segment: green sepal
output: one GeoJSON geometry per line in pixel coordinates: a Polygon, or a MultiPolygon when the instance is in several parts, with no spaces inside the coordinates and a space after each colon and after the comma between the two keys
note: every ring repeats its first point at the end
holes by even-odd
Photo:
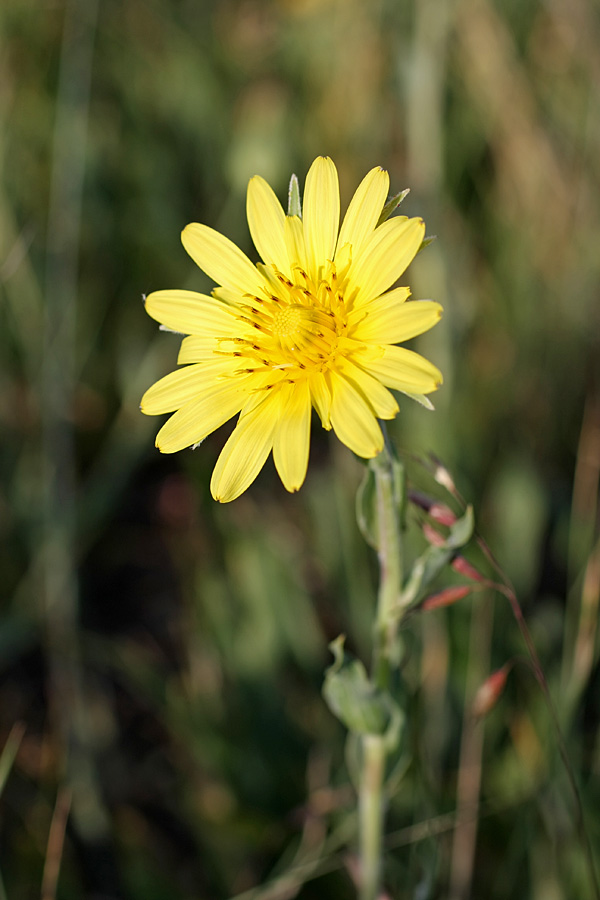
{"type": "Polygon", "coordinates": [[[429,236],[425,236],[418,250],[417,251],[417,255],[436,240],[437,240],[437,235],[433,235],[429,236]]]}
{"type": "Polygon", "coordinates": [[[302,219],[302,214],[300,194],[299,183],[297,176],[292,174],[289,185],[288,196],[288,216],[296,216],[302,219]]]}
{"type": "Polygon", "coordinates": [[[428,396],[423,394],[416,393],[412,393],[405,391],[400,392],[406,396],[415,401],[425,408],[431,411],[435,409],[434,405],[428,396]]]}
{"type": "Polygon", "coordinates": [[[387,220],[397,208],[409,193],[410,189],[406,189],[398,193],[389,198],[383,208],[378,221],[377,227],[387,220]]]}
{"type": "Polygon", "coordinates": [[[386,746],[389,735],[390,746],[397,746],[401,734],[404,718],[403,714],[389,693],[375,687],[370,680],[364,666],[361,662],[344,651],[345,636],[341,635],[329,645],[330,649],[334,656],[334,663],[326,670],[323,688],[323,696],[331,711],[351,733],[361,735],[368,734],[386,736],[386,746]]]}

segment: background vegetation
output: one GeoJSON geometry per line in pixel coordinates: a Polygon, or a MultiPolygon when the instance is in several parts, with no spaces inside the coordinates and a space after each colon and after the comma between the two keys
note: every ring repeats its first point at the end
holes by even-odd
{"type": "MultiPolygon", "coordinates": [[[[550,684],[584,801],[591,844],[600,842],[598,610],[599,593],[600,347],[600,12],[593,0],[56,0],[4,0],[0,10],[0,271],[1,292],[0,697],[1,868],[5,897],[50,898],[352,898],[352,795],[340,729],[319,697],[328,641],[344,630],[355,652],[366,654],[376,577],[373,558],[355,526],[354,497],[363,466],[329,435],[315,434],[307,483],[298,495],[286,495],[270,464],[247,495],[227,507],[212,503],[207,485],[224,433],[175,458],[160,457],[152,443],[159,423],[138,414],[143,390],[173,367],[179,342],[144,315],[140,294],[166,287],[209,288],[180,245],[179,232],[191,220],[216,226],[252,254],[245,218],[245,186],[254,172],[265,176],[283,199],[292,170],[302,178],[315,155],[330,154],[339,166],[344,204],[363,174],[376,163],[389,169],[394,190],[411,187],[403,212],[423,215],[437,240],[408,271],[414,295],[442,301],[446,319],[418,345],[446,374],[434,414],[405,402],[392,434],[409,455],[436,452],[475,507],[478,523],[518,591],[550,684]]],[[[595,897],[582,858],[574,809],[547,709],[527,664],[515,664],[504,695],[485,723],[473,728],[468,708],[477,686],[489,672],[525,650],[505,600],[481,595],[412,619],[409,633],[410,751],[390,817],[388,880],[393,898],[556,900],[595,897]]],[[[415,462],[410,476],[429,492],[434,488],[415,462]]]]}

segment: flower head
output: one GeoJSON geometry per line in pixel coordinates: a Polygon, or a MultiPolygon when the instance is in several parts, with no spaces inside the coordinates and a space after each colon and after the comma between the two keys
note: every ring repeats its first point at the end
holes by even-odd
{"type": "Polygon", "coordinates": [[[337,171],[331,159],[320,157],[310,166],[304,192],[303,215],[286,215],[270,186],[257,175],[248,182],[247,213],[251,236],[263,261],[255,265],[230,240],[203,224],[189,224],[182,233],[182,243],[192,258],[217,284],[211,296],[184,290],[155,291],[146,298],[147,313],[168,328],[185,334],[177,361],[184,366],[161,379],[143,395],[141,410],[148,415],[174,412],[160,430],[155,443],[162,452],[170,453],[196,444],[236,414],[240,416],[216,463],[211,482],[212,496],[223,502],[235,499],[254,481],[272,449],[276,468],[287,491],[298,491],[305,478],[309,453],[311,412],[314,406],[323,425],[359,456],[371,458],[383,449],[383,435],[377,419],[392,419],[400,409],[390,388],[422,400],[443,381],[439,370],[417,353],[396,345],[430,329],[440,318],[441,306],[433,301],[408,301],[411,292],[406,286],[389,290],[416,255],[425,234],[421,218],[394,217],[378,225],[389,190],[388,173],[374,167],[361,182],[339,227],[340,207],[337,171]]]}

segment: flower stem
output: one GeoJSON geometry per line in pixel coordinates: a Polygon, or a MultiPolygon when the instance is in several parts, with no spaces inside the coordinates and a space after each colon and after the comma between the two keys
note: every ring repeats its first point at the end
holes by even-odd
{"type": "MultiPolygon", "coordinates": [[[[402,583],[402,554],[397,469],[386,435],[386,447],[370,464],[375,477],[376,517],[380,581],[374,630],[374,645],[372,667],[373,682],[378,689],[386,691],[391,687],[393,677],[400,663],[401,651],[398,639],[398,604],[402,583]]],[[[384,784],[387,750],[384,736],[371,734],[362,736],[362,763],[359,794],[360,900],[376,900],[380,896],[382,867],[382,844],[385,809],[384,784]]]]}
{"type": "Polygon", "coordinates": [[[377,687],[384,689],[389,688],[392,669],[399,664],[399,647],[397,639],[398,623],[398,600],[401,593],[402,581],[402,552],[400,519],[397,494],[398,487],[394,469],[394,460],[386,441],[386,446],[382,452],[370,462],[375,477],[376,487],[376,505],[378,552],[380,575],[376,619],[374,629],[373,675],[377,687]]]}
{"type": "Polygon", "coordinates": [[[362,739],[362,767],[359,794],[359,816],[361,867],[360,900],[377,900],[380,891],[382,862],[381,858],[384,812],[383,784],[386,752],[383,738],[378,735],[365,735],[362,739]]]}

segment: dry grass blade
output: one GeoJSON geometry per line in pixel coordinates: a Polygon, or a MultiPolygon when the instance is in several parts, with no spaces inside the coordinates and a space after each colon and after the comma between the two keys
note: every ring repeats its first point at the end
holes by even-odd
{"type": "Polygon", "coordinates": [[[66,827],[71,806],[72,795],[70,789],[64,787],[59,790],[56,801],[49,832],[42,882],[41,900],[55,900],[63,852],[66,827]]]}

